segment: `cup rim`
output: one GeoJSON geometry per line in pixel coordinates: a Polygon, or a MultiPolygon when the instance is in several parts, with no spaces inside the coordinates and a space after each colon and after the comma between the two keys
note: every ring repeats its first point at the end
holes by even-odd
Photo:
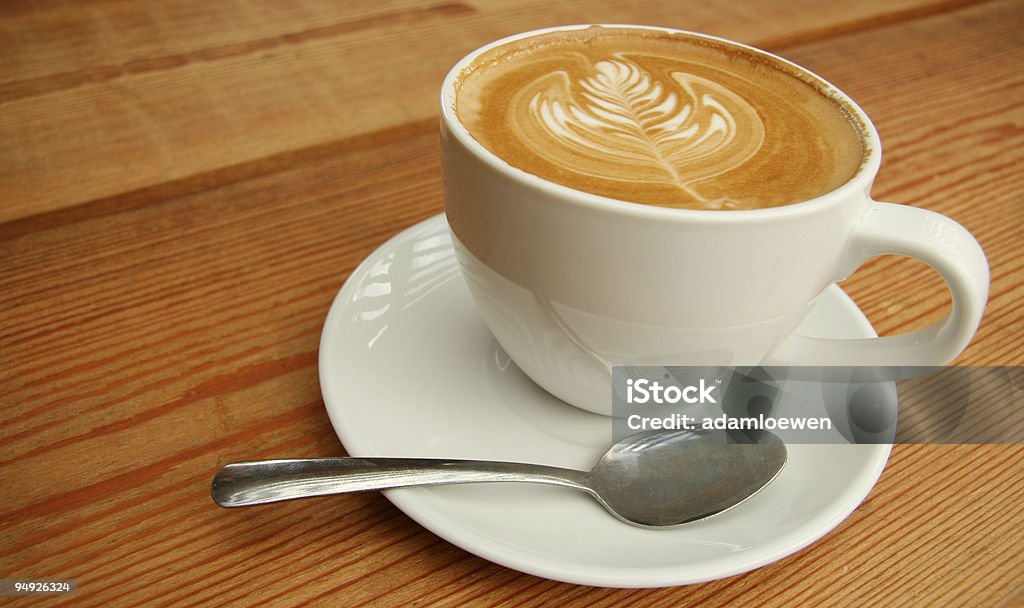
{"type": "Polygon", "coordinates": [[[513,179],[560,198],[569,203],[609,213],[626,214],[654,219],[716,222],[776,218],[803,214],[837,204],[850,194],[861,193],[866,197],[870,197],[870,188],[881,164],[881,144],[875,126],[863,110],[847,94],[817,74],[789,60],[755,47],[717,36],[662,26],[599,23],[555,26],[526,31],[499,39],[478,48],[466,55],[453,66],[444,78],[440,92],[441,120],[448,133],[462,145],[492,168],[513,179]],[[856,173],[843,184],[823,194],[806,200],[774,207],[733,210],[687,209],[632,202],[591,193],[553,182],[513,166],[477,141],[459,119],[455,110],[456,93],[455,84],[462,73],[478,56],[492,49],[520,40],[552,32],[585,29],[593,27],[649,30],[689,36],[739,48],[781,64],[800,73],[821,86],[823,91],[852,111],[861,124],[865,141],[866,155],[856,173]]]}

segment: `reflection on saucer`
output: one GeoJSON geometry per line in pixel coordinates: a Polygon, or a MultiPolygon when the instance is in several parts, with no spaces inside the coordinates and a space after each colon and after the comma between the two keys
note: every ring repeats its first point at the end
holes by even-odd
{"type": "Polygon", "coordinates": [[[483,361],[484,375],[505,407],[511,413],[542,433],[556,440],[596,449],[604,449],[612,444],[612,424],[610,418],[589,412],[570,405],[548,393],[527,377],[501,348],[497,341],[492,338],[489,350],[483,361]]]}

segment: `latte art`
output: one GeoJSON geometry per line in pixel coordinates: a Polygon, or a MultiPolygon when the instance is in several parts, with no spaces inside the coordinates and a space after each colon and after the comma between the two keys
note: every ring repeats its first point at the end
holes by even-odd
{"type": "Polygon", "coordinates": [[[610,198],[651,205],[701,209],[747,209],[784,205],[816,198],[850,180],[866,157],[864,129],[850,120],[854,114],[828,93],[824,85],[801,75],[785,63],[753,51],[686,34],[643,29],[594,26],[590,28],[543,33],[500,45],[477,56],[462,72],[456,82],[455,112],[471,136],[506,163],[549,181],[610,198]]]}
{"type": "Polygon", "coordinates": [[[664,82],[657,80],[636,63],[625,58],[617,57],[595,63],[592,74],[576,82],[564,70],[541,77],[526,86],[513,98],[511,112],[513,130],[527,144],[553,164],[600,179],[667,184],[679,188],[683,196],[710,206],[720,206],[723,201],[710,201],[701,195],[694,185],[698,180],[732,170],[754,155],[763,142],[764,127],[754,108],[735,93],[712,81],[680,71],[672,71],[664,82]]]}

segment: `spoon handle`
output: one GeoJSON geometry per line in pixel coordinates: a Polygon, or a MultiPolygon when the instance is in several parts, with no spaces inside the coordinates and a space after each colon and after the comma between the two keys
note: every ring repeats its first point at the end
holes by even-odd
{"type": "Polygon", "coordinates": [[[228,464],[217,473],[212,482],[211,491],[214,501],[222,507],[249,506],[299,498],[402,487],[485,482],[524,482],[550,484],[588,491],[587,472],[533,464],[487,461],[405,458],[318,458],[253,461],[228,464]]]}

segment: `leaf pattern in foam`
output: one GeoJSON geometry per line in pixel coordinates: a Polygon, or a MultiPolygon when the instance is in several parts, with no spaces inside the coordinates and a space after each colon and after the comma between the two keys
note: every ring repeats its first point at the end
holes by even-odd
{"type": "Polygon", "coordinates": [[[694,183],[737,167],[756,153],[764,140],[764,127],[755,109],[746,101],[720,84],[691,74],[673,70],[670,81],[659,82],[634,62],[621,58],[597,61],[590,75],[574,83],[564,70],[544,77],[522,90],[512,104],[526,103],[526,107],[513,108],[512,116],[528,116],[526,121],[519,120],[516,129],[536,153],[570,171],[604,179],[664,183],[676,186],[698,201],[707,202],[695,189],[694,183]]]}

